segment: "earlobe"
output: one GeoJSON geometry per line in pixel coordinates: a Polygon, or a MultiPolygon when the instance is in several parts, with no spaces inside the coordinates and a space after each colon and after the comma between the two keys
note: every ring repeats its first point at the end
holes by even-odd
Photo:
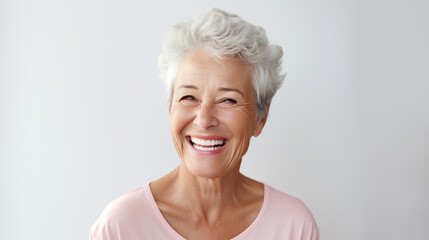
{"type": "Polygon", "coordinates": [[[253,132],[253,136],[256,137],[258,137],[261,133],[263,129],[267,119],[267,115],[266,115],[259,120],[253,132]]]}

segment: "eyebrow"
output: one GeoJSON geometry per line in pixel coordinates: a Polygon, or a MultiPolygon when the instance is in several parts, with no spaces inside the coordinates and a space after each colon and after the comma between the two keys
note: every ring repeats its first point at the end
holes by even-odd
{"type": "MultiPolygon", "coordinates": [[[[244,97],[244,94],[239,90],[235,88],[230,88],[222,87],[217,89],[219,90],[217,91],[222,92],[236,92],[240,94],[244,97]]],[[[179,85],[177,89],[185,88],[186,89],[193,89],[198,90],[198,87],[197,87],[193,85],[179,85]]]]}
{"type": "Polygon", "coordinates": [[[244,97],[244,95],[240,90],[233,88],[219,88],[218,91],[225,92],[230,92],[230,91],[239,93],[240,94],[244,97]]]}
{"type": "Polygon", "coordinates": [[[180,87],[179,85],[177,89],[184,88],[189,89],[193,89],[197,90],[198,88],[196,86],[192,85],[180,85],[180,87]]]}

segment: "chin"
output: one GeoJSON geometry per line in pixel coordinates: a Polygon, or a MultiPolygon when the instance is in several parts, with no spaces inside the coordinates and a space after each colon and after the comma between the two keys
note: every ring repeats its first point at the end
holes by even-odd
{"type": "Polygon", "coordinates": [[[189,163],[184,163],[185,167],[187,168],[188,172],[197,177],[204,178],[221,178],[227,174],[227,172],[224,167],[218,166],[213,166],[212,164],[208,164],[194,163],[193,164],[189,163]]]}
{"type": "Polygon", "coordinates": [[[189,173],[197,177],[206,178],[221,178],[225,176],[236,169],[238,172],[239,166],[241,161],[231,159],[229,149],[225,146],[217,150],[209,152],[204,152],[193,149],[190,143],[184,150],[181,158],[184,166],[189,173]]]}

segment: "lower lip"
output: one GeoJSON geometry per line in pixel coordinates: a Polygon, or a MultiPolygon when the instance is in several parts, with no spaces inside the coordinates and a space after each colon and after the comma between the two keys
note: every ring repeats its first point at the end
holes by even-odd
{"type": "Polygon", "coordinates": [[[222,152],[227,143],[225,143],[222,147],[212,150],[200,150],[195,148],[190,141],[187,141],[187,142],[192,150],[198,153],[198,154],[207,155],[216,154],[222,152]]]}

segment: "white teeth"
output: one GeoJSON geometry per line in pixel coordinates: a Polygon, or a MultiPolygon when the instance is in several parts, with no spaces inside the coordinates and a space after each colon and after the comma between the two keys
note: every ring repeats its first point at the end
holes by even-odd
{"type": "Polygon", "coordinates": [[[210,147],[203,147],[198,145],[194,145],[194,148],[201,151],[212,151],[220,148],[222,146],[212,147],[214,146],[210,147]]]}
{"type": "Polygon", "coordinates": [[[224,143],[224,140],[206,140],[193,137],[191,137],[191,141],[196,144],[195,145],[195,146],[204,147],[206,150],[207,148],[208,147],[213,147],[221,145],[224,143]]]}

